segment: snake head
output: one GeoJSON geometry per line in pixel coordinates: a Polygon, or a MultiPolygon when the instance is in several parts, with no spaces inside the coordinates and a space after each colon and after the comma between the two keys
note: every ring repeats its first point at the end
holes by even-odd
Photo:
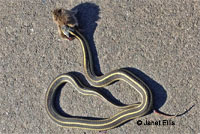
{"type": "Polygon", "coordinates": [[[64,37],[65,35],[67,39],[71,41],[71,39],[72,41],[75,37],[71,34],[70,33],[75,31],[75,28],[74,27],[70,27],[66,25],[64,25],[60,28],[61,30],[61,31],[64,35],[64,37]]]}

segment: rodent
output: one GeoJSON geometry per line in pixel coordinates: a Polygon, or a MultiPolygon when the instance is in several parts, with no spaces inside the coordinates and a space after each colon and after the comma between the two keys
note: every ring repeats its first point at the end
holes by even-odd
{"type": "Polygon", "coordinates": [[[67,38],[66,34],[63,33],[61,28],[64,26],[67,26],[73,28],[78,27],[78,23],[77,19],[75,15],[76,15],[78,11],[76,9],[75,11],[63,9],[64,8],[58,8],[52,11],[52,13],[54,22],[57,24],[59,35],[64,39],[72,40],[73,39],[68,36],[67,38]]]}

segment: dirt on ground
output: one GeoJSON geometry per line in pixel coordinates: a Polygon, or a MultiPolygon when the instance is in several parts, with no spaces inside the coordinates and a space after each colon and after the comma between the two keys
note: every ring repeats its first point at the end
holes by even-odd
{"type": "MultiPolygon", "coordinates": [[[[45,94],[49,85],[54,78],[60,74],[75,71],[84,75],[82,59],[82,50],[78,40],[68,41],[61,39],[58,33],[57,28],[52,18],[51,11],[56,8],[74,9],[78,9],[77,17],[83,34],[86,38],[91,46],[95,64],[95,70],[104,74],[118,68],[127,67],[147,84],[153,92],[154,99],[154,107],[165,113],[172,114],[182,114],[181,116],[171,119],[152,113],[146,115],[128,122],[121,126],[106,132],[108,134],[143,134],[147,133],[164,134],[196,134],[200,133],[200,110],[199,106],[200,94],[200,19],[200,0],[135,0],[107,0],[109,1],[95,0],[90,2],[83,0],[36,0],[32,1],[20,0],[1,0],[0,5],[0,115],[0,133],[17,133],[74,134],[97,134],[101,132],[95,131],[60,127],[49,118],[45,109],[45,94]],[[146,126],[144,122],[152,122],[146,126]]],[[[78,116],[101,117],[108,117],[114,115],[118,110],[101,99],[93,96],[84,96],[78,93],[70,84],[66,84],[62,90],[60,96],[60,106],[66,113],[78,116]]],[[[105,88],[115,97],[126,104],[133,103],[141,99],[136,91],[124,82],[119,81],[105,88]]]]}

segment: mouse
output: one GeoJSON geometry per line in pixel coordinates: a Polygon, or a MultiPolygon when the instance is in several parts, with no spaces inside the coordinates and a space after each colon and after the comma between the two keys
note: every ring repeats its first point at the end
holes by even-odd
{"type": "Polygon", "coordinates": [[[71,40],[74,38],[72,37],[70,37],[69,33],[65,31],[62,30],[70,28],[72,29],[78,27],[78,21],[75,15],[77,14],[78,10],[67,10],[62,8],[58,8],[52,11],[53,21],[57,24],[58,30],[59,35],[64,39],[71,40]]]}

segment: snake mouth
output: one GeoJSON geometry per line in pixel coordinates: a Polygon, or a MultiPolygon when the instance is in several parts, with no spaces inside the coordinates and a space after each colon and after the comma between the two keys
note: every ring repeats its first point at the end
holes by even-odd
{"type": "Polygon", "coordinates": [[[69,33],[69,36],[67,36],[65,35],[66,38],[70,41],[71,41],[75,39],[75,35],[74,37],[73,35],[69,33]]]}
{"type": "Polygon", "coordinates": [[[76,39],[74,38],[76,37],[71,34],[70,33],[70,32],[74,32],[75,30],[75,28],[74,27],[70,27],[67,25],[65,25],[61,27],[61,30],[62,32],[69,41],[74,40],[72,39],[76,39]]]}
{"type": "Polygon", "coordinates": [[[75,37],[67,37],[68,40],[71,41],[75,39],[75,37]]]}

